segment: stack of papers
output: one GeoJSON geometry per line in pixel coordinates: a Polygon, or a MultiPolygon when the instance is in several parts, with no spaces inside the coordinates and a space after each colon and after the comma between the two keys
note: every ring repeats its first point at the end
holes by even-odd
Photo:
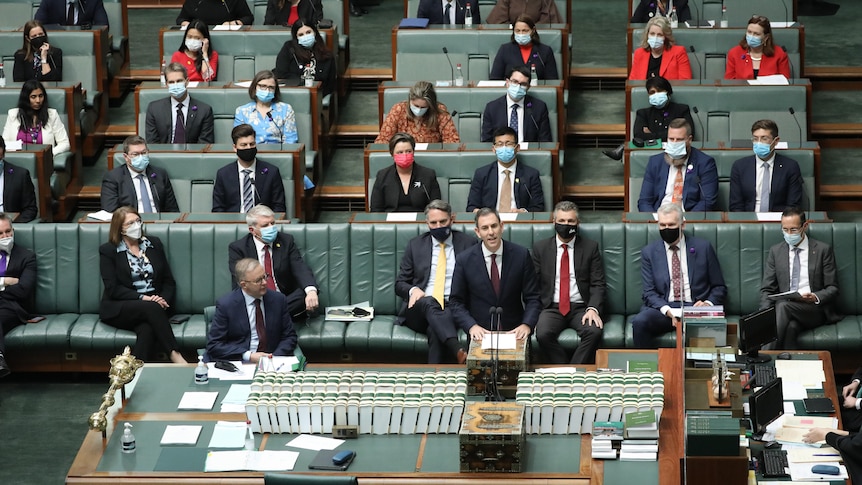
{"type": "Polygon", "coordinates": [[[306,434],[301,434],[286,444],[286,446],[316,451],[325,450],[333,450],[342,444],[344,440],[306,434]]]}
{"type": "Polygon", "coordinates": [[[208,369],[209,370],[208,374],[210,378],[218,379],[223,381],[230,380],[242,380],[249,381],[253,379],[256,366],[253,364],[243,364],[242,361],[232,361],[230,362],[240,370],[235,372],[226,371],[215,367],[215,362],[211,362],[207,363],[208,369]]]}
{"type": "Polygon", "coordinates": [[[218,421],[215,426],[212,437],[207,448],[235,448],[240,449],[244,447],[247,434],[247,422],[242,422],[218,421]]]}
{"type": "Polygon", "coordinates": [[[822,389],[822,385],[826,380],[821,360],[775,360],[776,375],[786,381],[800,382],[805,389],[822,389]]]}
{"type": "Polygon", "coordinates": [[[248,399],[250,392],[251,384],[232,384],[222,401],[220,412],[231,412],[244,413],[246,409],[245,405],[248,399]]]}
{"type": "Polygon", "coordinates": [[[178,406],[178,409],[183,410],[211,410],[218,396],[218,392],[185,392],[178,406]]]}
{"type": "Polygon", "coordinates": [[[205,465],[205,472],[246,471],[292,471],[300,453],[289,451],[242,451],[216,451],[208,453],[205,465]]]}
{"type": "Polygon", "coordinates": [[[167,425],[165,431],[161,439],[160,444],[165,445],[172,445],[176,444],[183,445],[195,445],[202,429],[202,426],[176,425],[167,425]]]}

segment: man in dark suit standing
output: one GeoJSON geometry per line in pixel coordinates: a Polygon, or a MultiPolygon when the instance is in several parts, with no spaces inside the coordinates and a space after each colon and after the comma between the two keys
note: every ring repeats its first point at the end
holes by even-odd
{"type": "MultiPolygon", "coordinates": [[[[429,19],[429,24],[450,24],[465,25],[466,7],[465,0],[420,0],[416,16],[418,18],[425,18],[429,19]]],[[[469,4],[472,15],[472,24],[477,25],[481,23],[478,0],[471,0],[469,4]]]]}
{"type": "Polygon", "coordinates": [[[634,342],[636,348],[655,348],[653,338],[674,329],[680,323],[680,318],[672,313],[672,308],[679,309],[681,301],[686,306],[700,306],[723,305],[727,290],[715,251],[709,242],[695,237],[686,237],[683,232],[684,222],[681,208],[675,204],[665,204],[658,208],[658,226],[661,239],[651,243],[642,249],[643,306],[632,322],[634,342]]]}
{"type": "Polygon", "coordinates": [[[606,288],[603,264],[597,243],[578,234],[579,218],[577,206],[569,201],[561,201],[555,206],[553,216],[556,236],[535,242],[532,255],[535,269],[540,279],[542,304],[543,310],[539,316],[536,328],[536,339],[552,364],[594,364],[596,350],[601,342],[603,325],[601,315],[606,288]],[[560,333],[566,328],[573,328],[580,337],[580,343],[570,360],[558,340],[560,333]]]}
{"type": "Polygon", "coordinates": [[[516,132],[516,142],[547,142],[552,141],[552,137],[547,105],[541,100],[528,95],[530,84],[530,72],[523,66],[510,68],[507,72],[506,77],[507,95],[491,101],[486,105],[482,118],[482,126],[481,141],[486,142],[492,141],[494,132],[499,128],[508,126],[516,132]]]}
{"type": "Polygon", "coordinates": [[[477,238],[451,229],[454,217],[451,205],[436,198],[425,207],[425,214],[428,231],[410,240],[401,261],[399,273],[395,287],[396,294],[403,299],[396,324],[403,325],[417,332],[427,334],[429,348],[428,362],[432,364],[444,363],[453,358],[460,364],[466,363],[467,354],[458,341],[457,328],[453,321],[449,300],[456,257],[477,243],[477,238]]]}
{"type": "Polygon", "coordinates": [[[5,359],[5,334],[16,326],[27,323],[32,308],[34,293],[37,281],[37,266],[35,254],[30,250],[14,244],[14,231],[11,218],[8,214],[0,212],[0,378],[10,374],[10,369],[5,359]]]}
{"type": "Polygon", "coordinates": [[[256,259],[246,258],[237,262],[234,272],[239,282],[239,287],[218,299],[214,316],[210,327],[206,349],[208,361],[224,360],[231,361],[258,362],[261,357],[270,355],[281,356],[292,355],[297,345],[297,335],[294,329],[286,297],[280,293],[267,290],[267,279],[263,267],[256,259]]]}
{"type": "Polygon", "coordinates": [[[667,141],[664,153],[650,157],[645,173],[638,201],[638,212],[654,212],[661,206],[668,203],[680,204],[687,211],[711,211],[717,209],[718,177],[715,159],[692,147],[691,125],[685,120],[677,118],[671,121],[668,128],[667,141]]]}
{"type": "Polygon", "coordinates": [[[782,211],[781,225],[784,241],[770,248],[761,288],[761,308],[775,306],[778,332],[778,340],[767,347],[771,349],[798,349],[797,338],[799,332],[839,321],[842,317],[838,312],[836,306],[839,291],[835,259],[832,247],[823,242],[805,236],[808,223],[802,210],[795,206],[782,211]],[[767,296],[788,291],[798,291],[799,298],[774,302],[767,296]]]}
{"type": "Polygon", "coordinates": [[[164,74],[170,96],[150,103],[147,108],[146,117],[146,139],[152,143],[169,143],[176,144],[199,143],[214,143],[214,121],[212,109],[209,105],[190,97],[187,90],[188,82],[187,71],[183,65],[179,63],[172,62],[166,66],[164,74]]]}
{"type": "Polygon", "coordinates": [[[493,150],[498,160],[488,165],[476,169],[473,176],[468,197],[467,211],[477,212],[481,207],[494,207],[500,212],[540,212],[545,210],[543,191],[538,171],[534,168],[518,163],[516,156],[519,149],[513,129],[503,126],[495,131],[493,139],[493,150]]]}
{"type": "Polygon", "coordinates": [[[729,209],[733,212],[780,212],[789,207],[801,207],[803,192],[803,184],[799,165],[795,160],[776,153],[775,148],[779,140],[777,124],[771,120],[758,120],[752,126],[752,139],[754,155],[742,158],[734,162],[731,173],[729,209]]]}
{"type": "Polygon", "coordinates": [[[35,15],[35,19],[46,25],[63,25],[67,26],[78,25],[100,25],[108,26],[109,24],[106,11],[102,0],[77,0],[73,1],[65,0],[42,0],[35,15]]]}
{"type": "Polygon", "coordinates": [[[313,272],[303,260],[292,235],[277,231],[273,210],[264,205],[258,205],[249,210],[246,216],[249,234],[229,245],[229,269],[233,277],[233,289],[239,287],[239,279],[233,270],[240,259],[249,258],[255,259],[263,265],[267,280],[266,285],[269,290],[280,292],[287,297],[291,316],[304,318],[306,313],[316,310],[319,306],[317,285],[313,272]]]}
{"type": "Polygon", "coordinates": [[[475,215],[475,232],[482,242],[457,255],[452,284],[450,306],[455,321],[473,340],[480,341],[491,329],[490,308],[501,308],[501,331],[513,333],[519,341],[528,338],[536,325],[541,308],[538,278],[533,267],[529,252],[526,248],[502,239],[503,225],[498,213],[494,209],[482,208],[475,215]]]}
{"type": "Polygon", "coordinates": [[[213,212],[247,212],[258,203],[269,207],[275,212],[285,212],[286,208],[283,181],[278,167],[262,160],[256,159],[257,152],[254,129],[249,124],[240,124],[233,128],[231,135],[233,142],[233,149],[237,156],[237,162],[229,164],[218,170],[213,190],[213,212]]]}
{"type": "Polygon", "coordinates": [[[150,165],[149,160],[149,152],[146,140],[140,136],[134,135],[125,139],[123,145],[125,163],[104,174],[101,187],[101,205],[103,210],[111,212],[122,206],[128,206],[135,207],[141,213],[166,212],[180,212],[168,174],[164,169],[150,165]]]}
{"type": "Polygon", "coordinates": [[[4,140],[0,136],[0,179],[3,183],[2,202],[0,206],[0,212],[18,212],[18,221],[23,223],[32,221],[37,217],[38,213],[35,190],[29,170],[17,166],[5,160],[6,145],[4,140]]]}

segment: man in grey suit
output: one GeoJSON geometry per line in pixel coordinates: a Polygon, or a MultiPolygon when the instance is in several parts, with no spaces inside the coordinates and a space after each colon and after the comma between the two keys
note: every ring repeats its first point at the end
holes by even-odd
{"type": "Polygon", "coordinates": [[[577,205],[569,201],[562,201],[556,204],[553,214],[556,236],[538,241],[533,246],[533,262],[540,279],[542,304],[543,308],[536,327],[536,337],[543,351],[553,364],[591,364],[595,362],[595,353],[601,341],[603,325],[601,315],[606,289],[603,264],[597,243],[578,235],[579,218],[577,205]],[[561,332],[568,327],[574,328],[580,338],[580,343],[570,360],[558,340],[561,332]]]}
{"type": "Polygon", "coordinates": [[[823,242],[806,237],[807,222],[803,210],[792,206],[782,213],[781,224],[784,241],[770,248],[761,288],[761,308],[775,306],[779,339],[768,347],[778,349],[797,349],[797,333],[841,320],[835,305],[839,293],[835,257],[831,246],[823,242]],[[798,295],[791,299],[773,301],[767,296],[797,290],[798,295]]]}
{"type": "Polygon", "coordinates": [[[179,63],[173,62],[166,66],[164,74],[170,96],[150,103],[147,108],[146,119],[146,139],[151,143],[171,143],[175,144],[198,143],[214,143],[214,121],[212,109],[209,105],[193,98],[187,93],[188,79],[187,70],[179,63]]]}

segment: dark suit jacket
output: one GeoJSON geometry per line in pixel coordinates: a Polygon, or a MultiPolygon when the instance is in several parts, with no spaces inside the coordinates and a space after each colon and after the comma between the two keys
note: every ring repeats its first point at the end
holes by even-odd
{"type": "MultiPolygon", "coordinates": [[[[186,138],[186,143],[214,143],[214,121],[212,109],[208,104],[198,101],[191,97],[187,97],[183,102],[187,107],[187,114],[185,126],[186,138]]],[[[148,143],[172,143],[171,135],[173,130],[172,116],[173,110],[170,96],[152,102],[147,106],[146,121],[146,139],[148,143]]]]}
{"type": "Polygon", "coordinates": [[[7,286],[0,294],[0,310],[13,312],[17,315],[19,322],[23,322],[30,318],[30,313],[34,308],[34,300],[37,281],[37,263],[35,253],[24,247],[15,244],[7,258],[6,276],[19,278],[19,283],[7,286]]]}
{"type": "Polygon", "coordinates": [[[25,53],[20,50],[15,53],[14,57],[13,78],[14,82],[25,82],[32,79],[40,81],[62,81],[63,69],[63,53],[61,49],[53,46],[49,47],[48,63],[51,67],[51,71],[47,74],[43,75],[41,69],[37,70],[33,70],[33,61],[25,61],[25,53]]]}
{"type": "MultiPolygon", "coordinates": [[[[287,22],[290,14],[291,7],[290,1],[285,1],[282,9],[278,8],[279,0],[268,0],[263,25],[276,25],[287,26],[287,22]]],[[[316,26],[323,17],[323,8],[320,0],[301,0],[297,6],[298,17],[316,26]]]]}
{"type": "Polygon", "coordinates": [[[660,138],[666,142],[667,136],[667,126],[673,119],[682,118],[686,120],[692,128],[692,136],[695,132],[694,125],[688,105],[669,102],[666,106],[660,109],[652,107],[639,109],[636,113],[636,118],[632,134],[632,138],[650,139],[660,138]],[[649,130],[650,134],[644,133],[644,127],[649,130]]]}
{"type": "MultiPolygon", "coordinates": [[[[256,165],[256,172],[253,186],[254,190],[254,203],[267,205],[275,212],[282,212],[286,211],[284,186],[278,167],[257,158],[256,165]]],[[[212,212],[240,212],[242,204],[242,197],[239,186],[239,175],[236,162],[231,162],[218,170],[213,191],[213,199],[212,212]]]]}
{"type": "MultiPolygon", "coordinates": [[[[654,14],[656,10],[656,4],[655,0],[640,0],[630,21],[632,23],[646,23],[653,17],[648,14],[652,13],[654,14]]],[[[690,8],[688,4],[688,0],[673,0],[673,5],[676,9],[679,22],[684,22],[692,19],[690,8]]]]}
{"type": "MultiPolygon", "coordinates": [[[[251,333],[250,323],[246,309],[244,296],[241,289],[235,289],[217,300],[215,313],[210,327],[206,349],[208,360],[241,360],[243,352],[250,351],[251,333]]],[[[269,291],[262,297],[268,347],[266,351],[277,356],[292,355],[297,343],[297,336],[291,319],[286,297],[280,293],[269,291]]]]}
{"type": "MultiPolygon", "coordinates": [[[[41,0],[40,5],[35,15],[35,19],[46,25],[53,24],[65,25],[67,17],[67,0],[41,0]]],[[[102,0],[80,0],[83,7],[83,13],[79,9],[78,18],[78,25],[84,24],[88,23],[92,25],[109,25],[107,15],[102,0]]]]}
{"type": "MultiPolygon", "coordinates": [[[[829,244],[808,237],[808,275],[811,292],[816,295],[827,319],[826,323],[834,323],[844,318],[838,313],[837,304],[837,297],[839,293],[837,271],[833,249],[829,244]]],[[[770,247],[761,287],[761,308],[773,307],[775,303],[768,299],[767,295],[790,291],[789,247],[785,241],[770,247]]]]}
{"type": "MultiPolygon", "coordinates": [[[[443,5],[440,0],[420,0],[416,16],[418,18],[428,18],[430,24],[444,24],[443,5]]],[[[455,8],[455,23],[461,25],[465,23],[466,0],[453,0],[452,8],[455,8]]],[[[472,19],[473,25],[477,25],[481,23],[481,18],[479,10],[479,4],[477,0],[474,0],[470,2],[470,9],[472,13],[472,19]]]]}
{"type": "MultiPolygon", "coordinates": [[[[122,206],[129,206],[137,208],[137,198],[133,181],[125,163],[104,174],[101,189],[101,209],[111,212],[122,206]]],[[[159,212],[180,212],[167,171],[149,164],[145,172],[146,177],[149,182],[155,204],[159,212]]]]}
{"type": "MultiPolygon", "coordinates": [[[[525,208],[531,212],[541,212],[545,210],[543,190],[539,176],[539,171],[521,162],[517,164],[513,182],[514,197],[517,208],[525,208]]],[[[495,161],[490,164],[476,169],[471,182],[466,211],[470,212],[477,208],[487,207],[496,209],[498,205],[498,173],[497,169],[498,163],[495,161]]]]}
{"type": "MultiPolygon", "coordinates": [[[[803,195],[802,178],[798,163],[794,160],[776,153],[771,172],[771,179],[769,203],[769,211],[780,212],[791,206],[801,206],[803,195]]],[[[761,169],[754,155],[734,161],[731,172],[729,210],[735,212],[745,211],[749,212],[756,211],[756,175],[761,169]]]]}
{"type": "MultiPolygon", "coordinates": [[[[578,236],[574,240],[573,254],[570,254],[574,262],[576,283],[580,294],[586,306],[595,308],[601,316],[605,297],[606,285],[603,264],[597,242],[578,236]]],[[[540,278],[542,304],[545,309],[553,305],[555,283],[558,277],[558,269],[556,261],[556,251],[559,244],[559,239],[555,236],[535,242],[532,255],[535,269],[540,278]]]]}
{"type": "MultiPolygon", "coordinates": [[[[284,43],[276,58],[276,65],[273,72],[277,78],[287,80],[287,85],[299,84],[304,71],[304,67],[300,68],[299,61],[293,52],[305,48],[295,44],[293,40],[289,40],[284,43]]],[[[316,58],[315,65],[315,80],[322,82],[322,95],[326,96],[334,91],[336,78],[335,58],[331,55],[328,59],[322,59],[316,58]]]]}
{"type": "Polygon", "coordinates": [[[502,326],[504,331],[511,330],[522,324],[535,328],[542,305],[539,290],[539,282],[528,250],[520,245],[503,240],[502,266],[500,277],[500,297],[494,293],[486,266],[482,248],[483,244],[476,244],[456,256],[456,264],[453,277],[449,306],[456,324],[469,334],[469,330],[475,323],[489,330],[489,307],[503,307],[502,326]]]}
{"type": "MultiPolygon", "coordinates": [[[[395,292],[402,300],[396,322],[399,325],[403,323],[410,291],[414,286],[424,290],[429,283],[432,255],[431,232],[426,232],[410,240],[401,261],[398,277],[395,286],[395,292]]],[[[456,257],[474,245],[479,241],[475,236],[458,231],[452,230],[452,244],[456,257]]]]}
{"type": "Polygon", "coordinates": [[[552,80],[559,79],[558,71],[555,58],[552,49],[548,46],[544,44],[533,44],[528,61],[525,63],[521,54],[520,47],[516,42],[511,41],[501,45],[498,50],[491,70],[489,78],[493,80],[504,80],[506,74],[511,68],[518,67],[525,67],[529,72],[531,65],[535,66],[538,78],[544,80],[552,80]]]}
{"type": "MultiPolygon", "coordinates": [[[[726,296],[727,290],[716,254],[713,247],[708,241],[694,237],[685,236],[685,245],[689,283],[693,302],[707,300],[716,305],[722,305],[726,296]]],[[[645,306],[658,310],[663,306],[669,304],[668,298],[671,288],[671,277],[668,267],[668,262],[664,242],[660,239],[649,244],[642,249],[642,263],[643,299],[645,306]]]]}
{"type": "Polygon", "coordinates": [[[190,21],[196,19],[200,20],[210,26],[222,24],[227,21],[239,20],[245,25],[251,25],[254,21],[254,17],[246,0],[185,0],[176,21],[177,26],[184,21],[190,21]]]}
{"type": "Polygon", "coordinates": [[[852,432],[847,436],[842,436],[830,431],[825,437],[826,443],[839,451],[847,469],[849,477],[854,484],[862,481],[862,433],[858,432],[852,432]]]}
{"type": "Polygon", "coordinates": [[[29,222],[35,219],[38,215],[37,204],[35,190],[30,174],[28,170],[5,161],[2,166],[4,182],[4,190],[2,194],[5,212],[18,212],[19,216],[16,222],[29,222]]]}
{"type": "MultiPolygon", "coordinates": [[[[134,288],[126,251],[118,252],[116,246],[109,242],[101,245],[99,249],[100,257],[100,269],[104,287],[103,297],[100,306],[100,319],[107,320],[119,316],[124,301],[140,299],[140,295],[134,288]]],[[[162,242],[156,236],[146,236],[152,244],[151,248],[147,250],[146,255],[153,267],[153,285],[155,289],[155,294],[165,299],[171,306],[168,311],[173,307],[175,297],[176,285],[162,242]]]]}
{"type": "MultiPolygon", "coordinates": [[[[691,146],[689,158],[684,168],[683,205],[686,211],[709,211],[717,209],[718,178],[716,164],[714,158],[691,146]]],[[[668,180],[668,166],[664,158],[664,152],[650,157],[645,173],[638,201],[638,211],[643,212],[655,212],[660,206],[665,194],[666,185],[668,180]]]]}
{"type": "MultiPolygon", "coordinates": [[[[275,278],[280,292],[286,295],[298,289],[303,289],[309,286],[317,287],[313,272],[303,260],[293,238],[290,234],[279,232],[270,250],[275,278]]],[[[235,264],[241,259],[246,258],[258,259],[258,255],[252,234],[248,234],[244,237],[231,243],[229,247],[229,270],[233,276],[233,289],[239,288],[234,273],[235,264]]]]}
{"type": "MultiPolygon", "coordinates": [[[[371,194],[370,207],[370,212],[391,212],[396,211],[400,195],[404,191],[397,173],[397,167],[393,164],[378,171],[371,194]]],[[[441,193],[434,170],[414,163],[412,171],[408,193],[411,203],[411,211],[419,212],[423,211],[427,204],[433,200],[441,198],[441,193]]]]}
{"type": "MultiPolygon", "coordinates": [[[[547,106],[542,100],[526,95],[524,99],[524,111],[523,122],[525,126],[521,127],[524,131],[523,142],[535,142],[552,141],[552,137],[547,106]]],[[[482,127],[481,142],[493,142],[493,134],[496,129],[509,125],[510,114],[507,110],[507,104],[506,95],[487,103],[482,118],[482,127]]]]}

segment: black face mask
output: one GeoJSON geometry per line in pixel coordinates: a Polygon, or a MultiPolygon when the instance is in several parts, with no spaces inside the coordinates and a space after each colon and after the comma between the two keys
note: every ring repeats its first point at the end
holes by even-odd
{"type": "Polygon", "coordinates": [[[578,225],[554,223],[554,229],[561,239],[565,240],[569,240],[572,238],[577,236],[578,230],[578,225]]]}
{"type": "Polygon", "coordinates": [[[246,162],[251,162],[255,159],[257,152],[257,147],[251,147],[253,148],[237,149],[236,153],[239,159],[246,162]]]}
{"type": "Polygon", "coordinates": [[[31,45],[34,49],[40,49],[42,45],[46,42],[46,36],[40,36],[30,39],[29,41],[31,45]]]}
{"type": "Polygon", "coordinates": [[[667,228],[663,229],[660,229],[660,235],[663,241],[664,241],[668,244],[672,244],[677,241],[680,237],[680,228],[667,228]]]}
{"type": "Polygon", "coordinates": [[[436,241],[441,242],[445,241],[451,232],[451,226],[443,226],[441,227],[431,228],[429,231],[431,235],[436,241]]]}

